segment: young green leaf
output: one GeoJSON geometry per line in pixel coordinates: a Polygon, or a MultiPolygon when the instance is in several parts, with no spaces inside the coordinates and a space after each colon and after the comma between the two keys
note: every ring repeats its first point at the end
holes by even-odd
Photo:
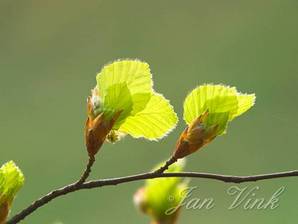
{"type": "Polygon", "coordinates": [[[220,113],[230,111],[233,113],[237,112],[238,105],[237,96],[236,97],[237,92],[235,88],[228,87],[221,85],[213,85],[207,84],[198,87],[191,91],[186,98],[184,104],[184,119],[188,125],[194,121],[198,117],[202,114],[207,111],[210,113],[220,113]]]}
{"type": "Polygon", "coordinates": [[[186,98],[184,104],[184,119],[188,126],[181,135],[177,143],[175,152],[174,153],[174,157],[178,158],[182,158],[196,151],[213,140],[216,137],[225,133],[227,129],[228,123],[245,112],[253,106],[255,101],[255,94],[244,94],[237,92],[236,88],[220,85],[205,84],[194,89],[186,98]]]}
{"type": "Polygon", "coordinates": [[[17,167],[13,161],[10,161],[2,166],[0,169],[0,223],[5,223],[6,218],[8,214],[13,201],[17,193],[23,185],[24,183],[24,177],[22,173],[18,167],[17,167]]]}
{"type": "Polygon", "coordinates": [[[136,138],[143,137],[150,140],[156,140],[162,138],[174,128],[178,120],[177,116],[169,102],[161,95],[156,93],[153,89],[153,84],[152,77],[148,63],[137,60],[119,60],[105,66],[97,76],[97,85],[92,92],[92,96],[88,98],[88,117],[85,128],[85,139],[88,151],[90,155],[95,155],[106,139],[111,142],[118,141],[123,134],[128,134],[136,138]]]}
{"type": "MultiPolygon", "coordinates": [[[[248,95],[237,92],[236,88],[222,85],[205,84],[194,89],[186,98],[184,104],[184,118],[185,122],[189,125],[196,119],[205,112],[208,111],[209,117],[207,122],[210,126],[210,119],[212,124],[221,124],[220,126],[222,127],[226,125],[228,121],[232,120],[245,112],[254,105],[255,99],[255,95],[253,94],[248,95]],[[226,120],[226,116],[221,116],[224,114],[229,114],[228,120],[226,120]]],[[[224,134],[224,129],[220,132],[224,134]]]]}
{"type": "Polygon", "coordinates": [[[138,111],[144,108],[149,100],[149,97],[153,91],[153,84],[152,77],[149,66],[147,63],[136,60],[119,60],[105,66],[97,76],[97,85],[93,93],[93,101],[95,116],[103,112],[107,118],[111,118],[116,112],[122,111],[120,116],[114,125],[117,127],[129,115],[138,111]]]}
{"type": "Polygon", "coordinates": [[[122,125],[120,126],[119,131],[125,133],[129,134],[136,138],[142,137],[146,138],[150,140],[156,140],[164,136],[174,128],[178,120],[177,116],[173,109],[168,100],[167,100],[161,95],[156,93],[151,96],[149,101],[144,109],[133,115],[128,117],[122,125]]]}
{"type": "Polygon", "coordinates": [[[254,105],[256,97],[255,94],[245,94],[237,93],[238,105],[237,113],[233,115],[231,119],[230,120],[234,119],[235,117],[239,116],[244,113],[248,110],[254,105]]]}
{"type": "Polygon", "coordinates": [[[152,77],[149,66],[147,63],[136,60],[119,60],[105,66],[97,76],[97,86],[102,96],[105,96],[108,88],[116,84],[126,84],[128,89],[129,89],[132,96],[137,93],[141,93],[152,92],[152,88],[153,84],[152,77]]]}

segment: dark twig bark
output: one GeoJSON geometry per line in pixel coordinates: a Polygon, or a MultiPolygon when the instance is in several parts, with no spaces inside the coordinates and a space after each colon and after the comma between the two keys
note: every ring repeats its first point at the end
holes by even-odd
{"type": "Polygon", "coordinates": [[[177,160],[173,155],[169,160],[167,160],[165,164],[161,167],[155,171],[153,172],[158,174],[162,173],[168,169],[170,165],[174,164],[177,160]]]}
{"type": "Polygon", "coordinates": [[[89,159],[85,170],[81,177],[77,182],[76,184],[80,185],[81,184],[85,182],[89,176],[91,172],[91,169],[95,161],[95,157],[93,156],[89,156],[89,159]]]}
{"type": "Polygon", "coordinates": [[[34,202],[30,206],[26,208],[6,223],[9,224],[15,224],[19,222],[35,211],[37,209],[45,205],[52,200],[59,197],[79,190],[97,188],[101,187],[121,184],[141,180],[159,178],[177,177],[181,177],[202,178],[209,179],[226,182],[227,183],[232,183],[253,182],[263,180],[274,179],[286,177],[298,177],[298,170],[293,170],[295,171],[290,171],[258,175],[248,176],[236,176],[207,173],[190,172],[168,173],[152,172],[123,177],[90,181],[80,184],[74,183],[69,185],[53,191],[34,202]]]}
{"type": "Polygon", "coordinates": [[[7,222],[7,224],[17,223],[21,221],[36,210],[49,202],[54,199],[63,195],[82,189],[82,186],[89,176],[91,172],[91,169],[95,161],[95,157],[93,156],[89,156],[89,159],[85,169],[79,180],[74,183],[70,184],[59,189],[57,189],[51,192],[32,203],[32,204],[18,214],[13,217],[12,219],[7,222]]]}

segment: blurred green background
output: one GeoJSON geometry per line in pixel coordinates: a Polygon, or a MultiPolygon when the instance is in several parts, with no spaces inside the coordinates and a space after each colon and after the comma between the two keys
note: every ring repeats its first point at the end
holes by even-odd
{"type": "MultiPolygon", "coordinates": [[[[129,0],[125,1],[106,0],[98,1],[48,1],[28,0],[22,1],[0,0],[0,137],[0,164],[13,159],[26,174],[26,184],[16,199],[12,214],[52,189],[74,181],[80,174],[87,159],[83,139],[83,128],[86,117],[85,105],[88,94],[95,84],[95,75],[104,64],[119,58],[139,58],[149,63],[153,72],[156,90],[170,99],[180,117],[182,117],[182,103],[187,93],[199,83],[222,83],[236,86],[243,92],[255,92],[257,96],[256,106],[246,114],[232,123],[227,134],[219,138],[200,152],[188,158],[187,170],[243,175],[298,169],[297,141],[298,127],[297,105],[298,83],[298,2],[293,0],[203,1],[152,0],[148,1],[129,0]]],[[[22,223],[49,224],[62,222],[66,224],[92,223],[148,223],[149,219],[135,209],[132,200],[132,194],[144,183],[136,182],[118,186],[79,192],[58,199],[37,211],[22,223]]],[[[226,210],[232,200],[225,192],[232,184],[200,179],[192,180],[191,185],[198,186],[195,197],[214,197],[217,205],[213,210],[184,210],[179,223],[282,223],[294,223],[297,217],[298,183],[296,177],[240,185],[241,187],[260,186],[257,197],[268,197],[281,186],[286,186],[286,191],[280,198],[280,205],[278,209],[261,211],[226,210]]],[[[114,145],[106,144],[98,156],[92,178],[114,177],[146,171],[169,155],[179,134],[185,127],[182,119],[177,129],[159,143],[127,138],[114,145]]]]}

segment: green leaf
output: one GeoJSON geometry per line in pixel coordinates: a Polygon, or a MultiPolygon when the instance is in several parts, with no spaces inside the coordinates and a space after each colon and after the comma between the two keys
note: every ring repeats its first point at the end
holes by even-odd
{"type": "Polygon", "coordinates": [[[160,95],[154,92],[153,87],[152,77],[149,66],[147,63],[136,60],[119,60],[105,66],[97,76],[97,86],[93,92],[91,100],[93,109],[92,114],[95,117],[103,112],[105,119],[111,119],[116,113],[121,111],[120,117],[116,121],[112,129],[113,133],[109,136],[112,143],[114,139],[118,139],[118,133],[130,134],[132,136],[137,138],[142,137],[152,140],[156,140],[161,138],[166,135],[169,131],[173,129],[177,122],[177,116],[172,107],[166,99],[160,95]]]}
{"type": "Polygon", "coordinates": [[[147,63],[136,60],[119,60],[105,66],[97,76],[97,91],[94,91],[94,94],[99,94],[93,98],[104,102],[100,103],[94,103],[100,106],[94,109],[95,114],[97,115],[103,111],[108,119],[112,117],[117,111],[122,111],[120,116],[116,122],[113,129],[117,130],[123,122],[129,115],[133,115],[145,108],[152,95],[153,90],[152,88],[153,84],[149,66],[147,63]]]}
{"type": "Polygon", "coordinates": [[[13,161],[10,161],[2,166],[0,169],[0,206],[4,201],[11,203],[14,198],[16,194],[24,184],[24,177],[22,173],[18,167],[17,167],[13,161]]]}
{"type": "Polygon", "coordinates": [[[133,94],[140,93],[149,93],[153,91],[152,88],[153,84],[149,66],[147,63],[136,60],[119,60],[105,66],[97,76],[97,86],[101,95],[104,97],[108,89],[112,86],[116,84],[126,84],[132,96],[133,94]]]}
{"type": "Polygon", "coordinates": [[[208,115],[204,123],[206,127],[218,126],[217,135],[224,134],[227,126],[228,122],[232,120],[236,117],[242,114],[252,107],[255,101],[255,95],[253,94],[248,95],[237,92],[236,88],[222,85],[205,84],[194,89],[186,98],[184,104],[184,119],[189,126],[195,119],[196,119],[205,112],[208,111],[208,115]]]}
{"type": "Polygon", "coordinates": [[[233,115],[231,119],[233,119],[238,116],[239,116],[244,113],[252,107],[255,103],[256,98],[255,94],[243,94],[239,93],[237,96],[238,102],[238,108],[237,113],[233,115]]]}
{"type": "Polygon", "coordinates": [[[103,105],[103,111],[105,114],[107,118],[111,118],[114,114],[115,112],[122,111],[121,115],[120,116],[115,125],[116,126],[120,123],[129,115],[133,108],[133,100],[129,90],[126,84],[124,83],[120,83],[122,84],[115,84],[109,87],[107,90],[106,96],[105,96],[103,105]]]}
{"type": "Polygon", "coordinates": [[[132,116],[141,111],[145,108],[150,99],[152,95],[151,93],[139,93],[132,95],[130,93],[126,85],[127,84],[114,84],[116,85],[110,87],[107,92],[107,94],[105,98],[105,102],[101,112],[103,112],[106,114],[108,118],[112,117],[114,113],[118,111],[122,111],[121,115],[120,116],[117,120],[113,128],[114,130],[118,130],[120,126],[123,122],[123,120],[129,116],[132,116]]]}
{"type": "Polygon", "coordinates": [[[166,100],[161,94],[154,93],[150,98],[144,109],[131,116],[128,117],[123,124],[120,125],[119,131],[129,134],[134,137],[137,138],[143,137],[150,140],[156,140],[162,138],[174,128],[178,120],[177,116],[173,109],[168,100],[166,100]]]}
{"type": "Polygon", "coordinates": [[[139,93],[132,95],[133,107],[133,108],[131,112],[131,115],[134,115],[139,112],[143,110],[146,106],[150,99],[152,95],[152,93],[139,93]]]}
{"type": "Polygon", "coordinates": [[[200,86],[193,90],[186,98],[184,104],[184,119],[188,125],[189,124],[192,123],[195,119],[205,112],[207,111],[211,114],[212,113],[223,113],[227,112],[231,113],[236,113],[238,108],[237,93],[235,88],[233,88],[221,85],[214,85],[207,84],[200,86]]]}
{"type": "Polygon", "coordinates": [[[206,127],[211,127],[215,125],[217,126],[216,133],[216,135],[219,135],[224,134],[228,124],[229,114],[228,112],[225,112],[221,113],[212,113],[208,114],[208,115],[204,123],[206,127]]]}

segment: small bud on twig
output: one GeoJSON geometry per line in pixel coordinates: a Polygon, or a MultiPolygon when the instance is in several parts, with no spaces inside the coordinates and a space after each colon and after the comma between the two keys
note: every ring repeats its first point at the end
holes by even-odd
{"type": "Polygon", "coordinates": [[[103,113],[100,114],[94,118],[93,119],[92,112],[92,108],[91,99],[89,96],[87,102],[88,112],[88,116],[85,127],[85,141],[87,149],[89,156],[93,156],[96,155],[99,150],[104,142],[107,136],[112,129],[115,122],[119,117],[121,113],[121,111],[115,113],[113,117],[111,118],[106,118],[103,113]]]}
{"type": "Polygon", "coordinates": [[[190,154],[195,152],[202,147],[210,142],[216,137],[218,126],[216,125],[209,127],[207,127],[203,124],[204,120],[208,117],[208,111],[207,111],[200,116],[184,130],[179,139],[176,145],[176,148],[174,152],[174,157],[177,159],[182,158],[190,154]]]}

